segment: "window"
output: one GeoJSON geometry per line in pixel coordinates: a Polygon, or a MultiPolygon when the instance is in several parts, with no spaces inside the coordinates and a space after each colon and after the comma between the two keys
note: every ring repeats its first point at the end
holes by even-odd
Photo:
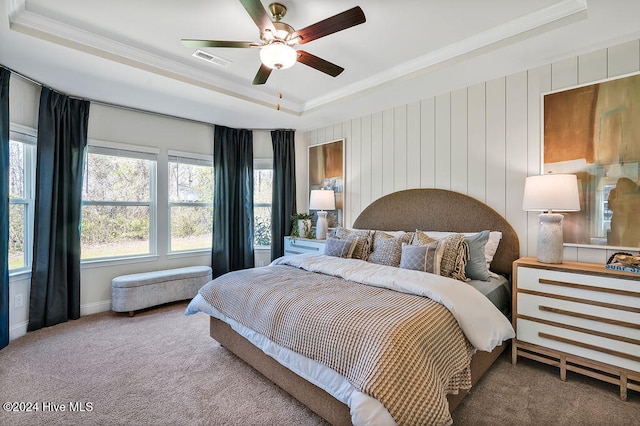
{"type": "Polygon", "coordinates": [[[210,249],[212,245],[213,213],[213,164],[211,160],[194,156],[179,155],[169,152],[168,173],[170,233],[169,249],[171,252],[210,249]]]}
{"type": "Polygon", "coordinates": [[[19,272],[31,269],[33,235],[35,178],[36,146],[35,130],[13,125],[11,127],[9,148],[10,152],[9,167],[9,268],[10,272],[19,272]]]}
{"type": "Polygon", "coordinates": [[[271,160],[256,160],[254,163],[254,247],[267,247],[271,245],[271,223],[272,201],[273,172],[271,160]]]}
{"type": "Polygon", "coordinates": [[[156,153],[144,152],[89,145],[84,175],[82,209],[81,260],[146,255],[155,254],[156,188],[156,153]]]}

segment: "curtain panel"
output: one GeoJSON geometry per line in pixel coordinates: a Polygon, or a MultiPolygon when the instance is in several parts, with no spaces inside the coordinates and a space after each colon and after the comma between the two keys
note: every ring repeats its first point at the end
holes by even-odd
{"type": "Polygon", "coordinates": [[[271,225],[272,223],[271,240],[271,261],[284,255],[284,237],[290,234],[292,225],[291,218],[296,212],[295,150],[295,130],[279,130],[271,131],[273,151],[273,176],[271,225]]]}
{"type": "Polygon", "coordinates": [[[1,174],[0,181],[0,198],[1,202],[0,209],[0,272],[1,276],[0,287],[0,349],[7,347],[9,340],[9,276],[8,271],[9,267],[8,263],[9,217],[9,142],[9,83],[11,72],[3,67],[0,67],[0,170],[1,174]]]}
{"type": "Polygon", "coordinates": [[[90,102],[74,99],[44,87],[41,93],[39,109],[37,147],[34,242],[28,332],[80,317],[80,231],[83,169],[87,142],[87,133],[90,102]]]}
{"type": "Polygon", "coordinates": [[[216,277],[235,270],[250,268],[254,267],[253,232],[253,188],[254,184],[253,173],[253,131],[242,129],[233,129],[216,125],[214,129],[214,211],[212,260],[213,276],[216,277]]]}

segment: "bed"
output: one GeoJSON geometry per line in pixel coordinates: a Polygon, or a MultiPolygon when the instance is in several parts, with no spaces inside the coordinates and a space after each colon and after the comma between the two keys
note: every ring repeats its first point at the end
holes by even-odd
{"type": "MultiPolygon", "coordinates": [[[[258,332],[242,323],[245,312],[252,312],[253,308],[246,308],[251,296],[243,295],[219,309],[210,306],[221,296],[217,293],[206,298],[199,294],[194,298],[187,309],[187,314],[204,312],[210,315],[210,336],[333,425],[369,424],[420,423],[413,417],[407,417],[387,407],[378,400],[390,400],[378,388],[369,393],[354,388],[350,383],[359,381],[339,368],[332,369],[319,362],[273,342],[266,335],[272,336],[266,326],[258,332]],[[236,304],[238,311],[232,315],[227,314],[227,307],[236,304]]],[[[429,232],[472,233],[489,230],[501,233],[501,238],[490,264],[491,274],[498,279],[497,284],[487,281],[468,291],[465,283],[455,282],[465,286],[466,297],[481,295],[473,304],[489,304],[502,317],[510,329],[508,318],[509,294],[508,285],[513,261],[519,257],[519,242],[515,231],[501,215],[486,205],[468,196],[455,192],[437,189],[413,189],[393,193],[376,200],[361,213],[353,224],[353,229],[387,231],[407,231],[424,230],[429,232]]],[[[219,278],[227,277],[229,288],[249,280],[249,275],[268,286],[269,276],[260,274],[274,274],[277,268],[295,269],[297,273],[313,274],[320,281],[308,288],[313,290],[334,279],[345,283],[344,288],[352,289],[354,280],[364,276],[375,281],[389,275],[394,283],[403,286],[403,277],[435,275],[385,266],[371,265],[359,260],[327,257],[322,255],[302,255],[281,258],[268,267],[231,273],[219,278]]],[[[478,350],[477,338],[469,336],[465,327],[461,325],[469,356],[465,369],[470,383],[460,379],[462,385],[446,392],[446,413],[433,418],[428,422],[445,424],[450,422],[449,412],[453,411],[467,393],[467,389],[478,381],[504,349],[509,336],[507,331],[480,330],[494,340],[488,350],[478,350]]],[[[457,318],[461,314],[460,301],[449,302],[448,295],[435,297],[438,307],[447,306],[460,324],[474,320],[457,318]]],[[[347,359],[347,355],[335,355],[333,345],[325,344],[328,356],[347,359]]],[[[452,355],[465,352],[464,348],[449,349],[444,342],[440,352],[451,351],[452,355]]],[[[256,298],[263,300],[279,298],[266,291],[256,298]]],[[[434,278],[438,286],[447,284],[451,278],[434,278]]],[[[455,378],[447,376],[452,384],[462,376],[461,370],[455,378]]],[[[404,293],[405,289],[392,288],[391,293],[404,293]]],[[[402,373],[391,368],[389,375],[396,376],[402,373]]],[[[307,312],[296,321],[307,322],[307,312]]],[[[419,374],[412,372],[405,380],[411,380],[419,374]]],[[[417,298],[423,303],[423,297],[408,296],[412,302],[417,298]]],[[[331,338],[326,341],[340,342],[339,338],[331,338]]],[[[323,296],[306,295],[321,300],[323,296]]],[[[406,394],[416,400],[411,391],[406,394]]],[[[375,322],[385,322],[383,317],[375,322]]],[[[287,336],[288,340],[299,336],[287,336]]],[[[297,342],[305,347],[306,342],[297,342]]],[[[369,378],[370,372],[363,374],[369,378]]]]}

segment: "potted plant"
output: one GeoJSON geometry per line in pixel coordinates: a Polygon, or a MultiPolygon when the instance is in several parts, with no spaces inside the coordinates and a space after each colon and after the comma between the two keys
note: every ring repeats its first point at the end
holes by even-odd
{"type": "Polygon", "coordinates": [[[311,230],[312,225],[311,221],[312,215],[305,213],[298,213],[291,216],[292,225],[291,234],[292,237],[309,238],[313,238],[312,228],[311,230]]]}

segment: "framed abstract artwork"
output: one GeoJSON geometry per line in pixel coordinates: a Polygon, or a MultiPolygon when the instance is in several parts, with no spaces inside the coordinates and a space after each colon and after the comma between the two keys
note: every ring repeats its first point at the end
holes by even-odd
{"type": "MultiPolygon", "coordinates": [[[[327,219],[329,228],[333,228],[344,224],[343,216],[345,205],[344,189],[345,163],[344,148],[345,140],[341,139],[333,141],[310,146],[308,150],[309,191],[318,189],[333,190],[335,197],[335,205],[336,209],[332,211],[328,211],[327,219]]],[[[315,225],[317,219],[316,210],[309,210],[313,215],[313,224],[315,225]]]]}
{"type": "Polygon", "coordinates": [[[564,90],[543,94],[543,173],[572,173],[577,175],[579,187],[581,211],[564,214],[564,244],[616,247],[638,249],[640,243],[640,74],[633,74],[564,90]]]}

